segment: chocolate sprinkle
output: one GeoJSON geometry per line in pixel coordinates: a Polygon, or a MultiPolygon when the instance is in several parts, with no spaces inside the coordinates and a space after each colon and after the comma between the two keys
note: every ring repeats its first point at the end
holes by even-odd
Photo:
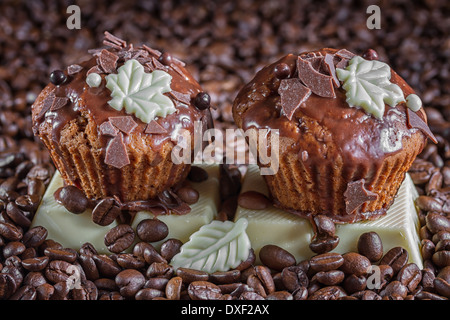
{"type": "Polygon", "coordinates": [[[105,31],[104,34],[104,39],[103,43],[108,46],[115,47],[113,48],[121,49],[127,47],[127,42],[113,35],[107,31],[105,31]]]}
{"type": "Polygon", "coordinates": [[[285,79],[281,80],[278,92],[281,98],[281,103],[283,111],[287,118],[291,120],[295,112],[300,106],[311,94],[311,90],[303,85],[297,78],[293,78],[291,79],[285,79]]]}
{"type": "Polygon", "coordinates": [[[99,127],[99,131],[101,135],[116,137],[119,132],[119,131],[115,126],[114,127],[110,121],[104,121],[99,127]]]}
{"type": "Polygon", "coordinates": [[[119,134],[112,139],[109,143],[106,149],[105,164],[112,166],[116,168],[120,169],[126,165],[130,164],[130,160],[129,160],[127,152],[126,147],[123,140],[123,135],[120,131],[119,134]]]}
{"type": "Polygon", "coordinates": [[[366,189],[364,185],[365,183],[365,179],[360,179],[360,180],[347,183],[347,188],[344,194],[346,207],[346,212],[349,214],[353,213],[357,209],[366,202],[378,199],[378,195],[375,193],[366,189]]]}
{"type": "Polygon", "coordinates": [[[137,127],[137,123],[135,122],[131,116],[120,116],[116,117],[110,117],[108,118],[112,125],[113,125],[117,128],[124,133],[129,134],[137,127]]]}
{"type": "Polygon", "coordinates": [[[145,131],[143,131],[147,134],[162,134],[167,133],[167,130],[160,125],[159,123],[154,120],[152,120],[146,127],[145,131]]]}
{"type": "Polygon", "coordinates": [[[300,80],[314,93],[319,96],[329,98],[335,98],[335,94],[333,86],[333,82],[332,77],[322,74],[313,68],[310,62],[299,57],[297,61],[298,75],[300,80]]]}
{"type": "Polygon", "coordinates": [[[436,138],[425,121],[415,112],[408,108],[406,108],[407,114],[407,124],[409,128],[416,128],[420,130],[431,140],[436,144],[438,143],[438,142],[436,138]]]}

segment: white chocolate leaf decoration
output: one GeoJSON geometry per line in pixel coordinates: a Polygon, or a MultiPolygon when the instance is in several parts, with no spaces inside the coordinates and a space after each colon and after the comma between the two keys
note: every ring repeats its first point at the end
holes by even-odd
{"type": "Polygon", "coordinates": [[[202,226],[199,230],[191,235],[189,240],[181,247],[181,251],[172,258],[171,263],[175,270],[180,267],[196,269],[210,273],[218,271],[227,271],[237,267],[241,262],[245,261],[248,257],[251,246],[250,241],[245,231],[249,222],[244,217],[235,222],[214,220],[210,224],[202,226]]]}
{"type": "Polygon", "coordinates": [[[391,74],[391,70],[388,64],[375,60],[366,60],[359,56],[355,56],[349,62],[348,66],[344,69],[337,68],[336,73],[340,81],[344,82],[342,87],[346,90],[346,100],[350,107],[360,107],[364,109],[366,113],[370,114],[379,119],[382,119],[385,109],[385,104],[395,107],[400,102],[405,101],[403,92],[399,86],[390,82],[391,74]]]}
{"type": "Polygon", "coordinates": [[[163,94],[171,91],[170,85],[172,78],[168,73],[161,70],[156,70],[150,73],[145,73],[142,65],[136,59],[131,59],[118,69],[118,74],[109,74],[106,78],[106,87],[111,90],[111,94],[112,100],[107,102],[111,107],[119,111],[124,108],[128,114],[133,114],[138,118],[145,123],[149,123],[157,117],[163,117],[176,111],[175,106],[171,99],[163,94]]]}

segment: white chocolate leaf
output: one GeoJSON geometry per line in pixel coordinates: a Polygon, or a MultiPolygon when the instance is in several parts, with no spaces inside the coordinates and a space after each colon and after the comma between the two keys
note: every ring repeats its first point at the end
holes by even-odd
{"type": "Polygon", "coordinates": [[[245,231],[249,222],[244,217],[235,222],[214,220],[210,224],[202,226],[199,230],[191,235],[189,241],[182,245],[180,252],[173,257],[170,264],[176,269],[180,267],[186,268],[190,268],[211,273],[218,271],[227,271],[237,267],[241,262],[245,261],[248,257],[251,246],[250,241],[245,231]]]}
{"type": "Polygon", "coordinates": [[[366,60],[359,56],[355,56],[349,62],[348,66],[344,69],[337,68],[336,73],[339,79],[343,83],[342,87],[346,90],[346,100],[350,107],[360,107],[364,109],[366,113],[370,114],[379,119],[382,119],[385,109],[385,104],[395,107],[400,102],[405,101],[403,92],[399,86],[390,82],[391,74],[391,70],[388,64],[375,60],[366,60]]]}
{"type": "Polygon", "coordinates": [[[111,90],[111,95],[112,99],[107,103],[113,108],[119,111],[124,108],[128,114],[133,114],[138,118],[145,123],[149,123],[157,117],[164,117],[176,111],[175,106],[171,99],[163,94],[171,91],[170,85],[172,78],[168,73],[161,70],[156,70],[150,73],[145,73],[142,65],[136,59],[131,59],[118,69],[118,74],[109,74],[106,78],[106,87],[111,90]]]}

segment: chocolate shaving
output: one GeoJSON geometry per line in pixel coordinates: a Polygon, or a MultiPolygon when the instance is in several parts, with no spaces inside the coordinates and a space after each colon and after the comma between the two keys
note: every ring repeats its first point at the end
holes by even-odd
{"type": "Polygon", "coordinates": [[[68,75],[72,75],[77,73],[81,71],[84,68],[77,64],[72,64],[67,67],[67,73],[68,75]]]}
{"type": "Polygon", "coordinates": [[[335,55],[341,58],[350,60],[351,59],[355,56],[355,54],[351,52],[346,49],[341,49],[335,53],[335,55]]]}
{"type": "Polygon", "coordinates": [[[107,31],[105,31],[104,34],[104,38],[103,43],[108,46],[114,47],[118,49],[125,48],[127,45],[126,41],[117,37],[113,35],[107,31]]]}
{"type": "Polygon", "coordinates": [[[54,90],[53,90],[46,96],[42,104],[42,107],[37,116],[37,120],[41,119],[47,112],[52,106],[55,99],[55,97],[54,90]]]}
{"type": "Polygon", "coordinates": [[[338,62],[336,63],[335,68],[345,69],[347,67],[349,60],[350,59],[346,59],[344,58],[342,59],[338,62]]]}
{"type": "Polygon", "coordinates": [[[410,129],[412,128],[416,128],[420,130],[431,140],[436,144],[438,143],[437,139],[436,138],[425,121],[415,112],[408,108],[406,108],[407,118],[407,125],[410,129]]]}
{"type": "Polygon", "coordinates": [[[299,57],[297,60],[298,77],[312,92],[319,96],[329,98],[335,98],[335,94],[334,90],[332,77],[322,74],[313,68],[310,62],[299,57]]]}
{"type": "Polygon", "coordinates": [[[120,116],[116,117],[110,117],[108,118],[112,125],[113,125],[117,128],[124,133],[129,134],[137,127],[137,123],[135,122],[131,116],[120,116]]]}
{"type": "Polygon", "coordinates": [[[153,120],[146,126],[146,128],[144,132],[147,134],[162,134],[167,133],[167,130],[158,123],[157,121],[153,120]]]}
{"type": "Polygon", "coordinates": [[[321,56],[317,57],[313,56],[315,57],[310,57],[304,58],[304,60],[309,61],[314,69],[320,72],[322,70],[320,70],[322,63],[324,59],[325,58],[321,56]]]}
{"type": "Polygon", "coordinates": [[[130,160],[129,160],[126,147],[123,140],[123,134],[119,131],[118,135],[111,139],[106,149],[105,164],[112,166],[116,168],[120,169],[126,165],[130,164],[130,160]]]}
{"type": "Polygon", "coordinates": [[[185,73],[178,64],[174,63],[172,64],[171,65],[171,66],[173,69],[175,71],[181,76],[184,78],[185,77],[185,73]]]}
{"type": "Polygon", "coordinates": [[[86,75],[88,75],[92,73],[95,73],[100,74],[105,72],[97,65],[96,65],[94,66],[87,71],[86,75]]]}
{"type": "Polygon", "coordinates": [[[142,44],[142,48],[152,55],[154,57],[158,58],[160,57],[162,53],[159,50],[153,49],[144,44],[143,46],[142,44]]]}
{"type": "Polygon", "coordinates": [[[119,132],[119,131],[116,127],[112,125],[110,121],[104,121],[99,127],[100,134],[102,135],[116,137],[119,132]]]}
{"type": "Polygon", "coordinates": [[[156,59],[157,58],[152,57],[152,61],[154,68],[155,69],[159,70],[163,70],[165,71],[166,69],[164,65],[156,59]]]}
{"type": "Polygon", "coordinates": [[[51,106],[50,110],[53,111],[59,110],[59,109],[63,107],[68,103],[69,99],[66,97],[55,97],[53,100],[52,106],[51,106]]]}
{"type": "Polygon", "coordinates": [[[116,70],[117,64],[119,57],[115,54],[109,51],[104,49],[105,50],[102,50],[100,55],[98,56],[97,61],[100,66],[105,72],[106,73],[112,73],[116,70]]]}
{"type": "Polygon", "coordinates": [[[340,83],[339,80],[336,75],[334,61],[334,56],[330,54],[326,54],[324,58],[322,63],[324,68],[325,69],[329,72],[328,73],[332,78],[334,84],[337,88],[340,87],[340,83]]]}
{"type": "Polygon", "coordinates": [[[289,120],[291,120],[295,112],[300,106],[304,102],[307,100],[311,93],[311,90],[303,85],[299,80],[300,79],[293,78],[289,79],[285,79],[281,80],[278,92],[281,98],[281,105],[284,113],[289,120]]]}
{"type": "Polygon", "coordinates": [[[378,199],[378,194],[375,193],[366,189],[364,183],[365,185],[365,179],[360,179],[360,180],[347,183],[347,188],[344,194],[346,207],[346,212],[349,214],[353,213],[357,209],[366,202],[376,200],[378,199]]]}
{"type": "Polygon", "coordinates": [[[187,105],[189,105],[191,101],[191,98],[189,94],[185,94],[175,91],[172,90],[169,94],[175,99],[178,101],[187,105]]]}

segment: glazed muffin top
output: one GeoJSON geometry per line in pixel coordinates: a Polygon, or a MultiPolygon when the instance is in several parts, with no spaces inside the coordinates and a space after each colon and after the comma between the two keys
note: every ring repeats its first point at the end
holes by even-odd
{"type": "Polygon", "coordinates": [[[402,139],[420,131],[424,140],[428,137],[436,141],[428,127],[425,113],[420,100],[409,85],[385,63],[375,60],[376,54],[362,58],[345,49],[325,48],[314,52],[306,52],[299,55],[290,54],[260,70],[257,74],[239,93],[233,105],[233,114],[236,124],[244,130],[252,128],[278,129],[281,139],[281,151],[300,152],[307,150],[307,161],[336,159],[338,153],[345,163],[359,163],[369,161],[382,162],[385,157],[402,150],[402,139]],[[310,139],[321,142],[323,147],[312,148],[310,139]],[[331,142],[338,148],[326,148],[327,142],[331,142]]]}
{"type": "Polygon", "coordinates": [[[78,118],[80,114],[87,114],[86,118],[95,120],[99,136],[110,136],[122,131],[125,135],[151,135],[151,139],[147,139],[154,151],[158,151],[165,142],[172,140],[176,145],[179,129],[189,130],[193,138],[195,122],[200,120],[204,128],[212,126],[209,95],[201,90],[201,86],[185,68],[185,64],[168,53],[163,53],[147,46],[135,47],[105,31],[104,43],[107,48],[91,50],[93,57],[87,61],[69,66],[63,71],[56,71],[51,74],[49,84],[44,89],[32,107],[33,130],[36,135],[40,134],[44,126],[51,127],[51,136],[56,145],[60,141],[61,133],[67,123],[78,118]]]}

